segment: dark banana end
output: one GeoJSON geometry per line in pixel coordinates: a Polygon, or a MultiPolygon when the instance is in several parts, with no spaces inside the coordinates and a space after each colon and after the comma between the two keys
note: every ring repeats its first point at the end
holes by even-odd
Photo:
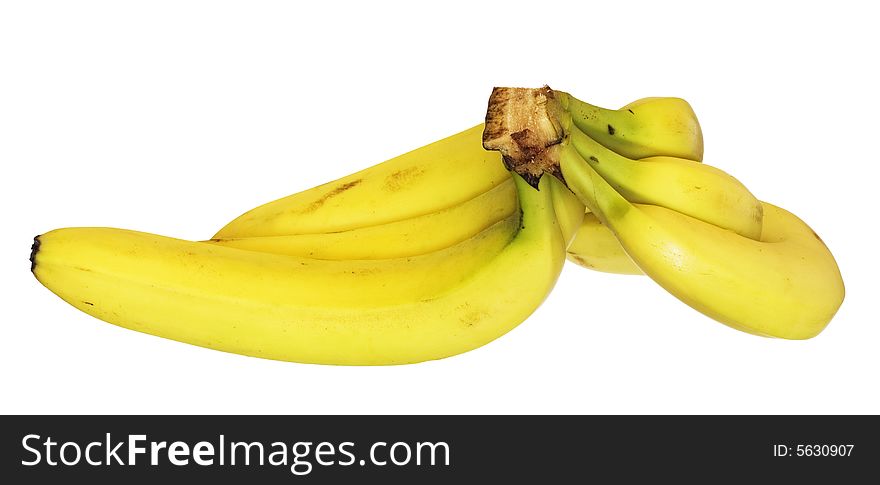
{"type": "Polygon", "coordinates": [[[39,235],[35,237],[32,245],[29,259],[31,263],[31,271],[34,272],[36,265],[36,256],[39,251],[41,243],[40,241],[40,237],[39,235]]]}

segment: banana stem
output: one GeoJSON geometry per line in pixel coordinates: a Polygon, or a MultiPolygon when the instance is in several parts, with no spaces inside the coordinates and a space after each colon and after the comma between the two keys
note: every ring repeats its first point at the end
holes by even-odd
{"type": "MultiPolygon", "coordinates": [[[[573,105],[584,112],[597,108],[577,100],[566,93],[556,92],[546,86],[538,89],[516,88],[495,88],[490,97],[483,140],[484,149],[501,151],[507,168],[517,173],[537,189],[537,182],[544,173],[549,173],[562,181],[581,198],[591,211],[598,212],[594,190],[588,190],[590,178],[582,174],[592,174],[601,179],[584,159],[599,164],[601,158],[625,167],[629,160],[616,154],[591,139],[572,124],[572,115],[566,110],[573,105]],[[568,181],[559,164],[563,158],[570,164],[583,164],[577,171],[587,193],[580,194],[568,181]]],[[[609,186],[610,190],[622,198],[609,186]]]]}
{"type": "Polygon", "coordinates": [[[569,128],[570,120],[553,90],[546,86],[538,89],[518,88],[495,88],[490,97],[483,137],[483,148],[500,151],[507,168],[519,174],[531,185],[537,189],[539,180],[544,173],[559,175],[558,147],[563,141],[569,128]]]}

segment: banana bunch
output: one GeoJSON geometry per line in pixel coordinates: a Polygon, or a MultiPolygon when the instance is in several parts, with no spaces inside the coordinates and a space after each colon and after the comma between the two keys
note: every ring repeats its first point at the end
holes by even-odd
{"type": "Polygon", "coordinates": [[[39,281],[71,305],[95,317],[120,326],[208,348],[272,359],[319,364],[380,365],[412,363],[455,355],[485,345],[525,320],[551,291],[566,259],[598,271],[647,275],[690,305],[730,326],[763,335],[803,339],[818,333],[840,304],[844,291],[833,258],[808,228],[791,214],[759,201],[734,177],[701,162],[703,151],[701,130],[689,103],[677,98],[645,98],[616,110],[600,108],[547,88],[540,90],[494,90],[486,123],[335,181],[259,206],[231,221],[209,240],[194,242],[114,228],[65,228],[36,237],[31,252],[32,271],[39,281]],[[730,256],[753,258],[757,273],[730,256]],[[805,281],[821,270],[826,279],[805,281]]]}
{"type": "MultiPolygon", "coordinates": [[[[460,133],[340,179],[254,208],[227,224],[207,243],[265,252],[325,259],[377,259],[410,256],[436,250],[471,237],[518,210],[513,184],[499,154],[482,148],[481,141],[485,125],[481,124],[460,133]]],[[[700,161],[703,153],[702,132],[692,107],[681,98],[643,98],[616,110],[609,110],[578,101],[575,107],[580,125],[599,143],[624,156],[636,158],[665,155],[700,161]]],[[[568,259],[594,270],[626,274],[641,274],[611,233],[593,214],[586,213],[576,239],[568,247],[568,259]]]]}
{"type": "Polygon", "coordinates": [[[509,167],[533,180],[548,172],[564,182],[611,233],[637,267],[677,298],[701,312],[733,328],[756,335],[794,339],[809,339],[823,330],[843,302],[845,288],[835,259],[818,235],[799,218],[777,206],[757,199],[736,178],[708,165],[670,156],[652,156],[633,161],[596,142],[577,116],[578,101],[566,93],[545,89],[497,88],[492,94],[484,139],[485,148],[501,151],[509,167]]]}
{"type": "Polygon", "coordinates": [[[463,242],[424,255],[374,260],[326,260],[253,251],[111,228],[72,228],[53,231],[38,237],[33,271],[38,280],[70,304],[98,318],[120,326],[192,344],[252,356],[309,363],[367,365],[411,363],[454,355],[482,345],[509,331],[535,310],[552,288],[565,260],[565,238],[553,204],[572,204],[578,213],[584,208],[574,197],[556,200],[550,187],[554,182],[548,178],[537,192],[516,175],[512,182],[522,209],[463,242]]]}

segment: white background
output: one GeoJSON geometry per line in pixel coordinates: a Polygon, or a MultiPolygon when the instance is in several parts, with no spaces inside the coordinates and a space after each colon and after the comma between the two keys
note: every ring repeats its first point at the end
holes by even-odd
{"type": "Polygon", "coordinates": [[[15,413],[877,413],[880,327],[877,309],[877,89],[876,20],[856,2],[740,2],[726,9],[710,2],[533,2],[455,2],[386,4],[381,2],[6,2],[0,11],[0,164],[2,168],[3,236],[0,240],[0,282],[3,291],[0,412],[15,413]],[[290,364],[221,353],[121,329],[74,310],[31,278],[27,258],[32,236],[58,227],[100,225],[129,228],[189,239],[206,239],[228,220],[258,204],[334,179],[476,124],[482,119],[488,94],[494,85],[541,86],[544,82],[598,105],[617,107],[644,96],[682,96],[692,103],[703,126],[706,145],[705,161],[733,173],[760,197],[798,213],[823,237],[838,259],[847,287],[847,300],[824,334],[803,342],[764,339],[730,330],[685,306],[646,278],[606,275],[568,266],[547,302],[527,321],[501,339],[465,355],[419,365],[379,368],[354,368],[290,364]]]}

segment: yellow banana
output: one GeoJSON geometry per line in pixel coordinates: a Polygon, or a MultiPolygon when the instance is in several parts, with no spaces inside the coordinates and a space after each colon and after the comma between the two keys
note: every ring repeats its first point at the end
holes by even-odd
{"type": "MultiPolygon", "coordinates": [[[[257,251],[332,259],[390,258],[418,254],[470,237],[488,224],[506,216],[516,206],[511,188],[495,189],[508,177],[499,155],[485,150],[479,145],[483,124],[331,183],[289,196],[251,210],[228,224],[213,237],[211,243],[257,251]],[[460,174],[453,182],[444,172],[460,174]],[[486,200],[485,190],[497,191],[486,200]],[[389,186],[395,187],[393,197],[389,197],[389,186]],[[485,199],[478,203],[473,199],[474,195],[485,199]]],[[[693,156],[698,161],[702,155],[702,137],[696,117],[686,101],[675,98],[645,98],[618,110],[591,107],[582,109],[585,125],[607,122],[620,127],[615,133],[601,132],[594,135],[601,144],[618,147],[627,154],[636,154],[693,156]],[[685,125],[690,127],[689,136],[682,136],[682,130],[685,125]]]]}
{"type": "MultiPolygon", "coordinates": [[[[567,93],[561,93],[560,100],[570,113],[575,126],[596,142],[610,150],[611,154],[633,159],[642,159],[661,156],[677,157],[698,162],[702,160],[704,149],[702,131],[695,113],[689,103],[681,98],[667,97],[652,97],[639,99],[617,110],[604,109],[579,100],[567,93]]],[[[643,274],[624,251],[614,235],[588,210],[578,231],[568,250],[568,260],[592,270],[612,273],[638,275],[643,274]]]]}
{"type": "Polygon", "coordinates": [[[572,244],[568,248],[568,259],[581,266],[594,270],[611,273],[633,275],[642,275],[643,273],[626,253],[615,236],[591,211],[585,215],[572,244]]]}
{"type": "Polygon", "coordinates": [[[251,210],[232,221],[219,231],[212,239],[225,239],[260,236],[279,236],[336,232],[389,223],[432,213],[464,203],[490,190],[510,177],[498,155],[481,149],[480,143],[483,126],[478,125],[465,131],[335,181],[274,201],[251,210]]]}
{"type": "Polygon", "coordinates": [[[631,159],[639,159],[657,156],[668,156],[701,161],[703,156],[703,139],[701,129],[696,116],[690,105],[683,99],[671,97],[644,98],[631,103],[617,110],[608,110],[585,103],[564,92],[554,91],[560,103],[569,111],[576,126],[590,137],[616,153],[631,159]]]}
{"type": "Polygon", "coordinates": [[[614,233],[625,250],[642,271],[679,299],[701,312],[733,328],[758,335],[794,339],[808,339],[822,332],[844,299],[844,285],[837,265],[831,253],[814,231],[794,215],[769,203],[764,203],[763,232],[758,241],[663,207],[631,203],[602,178],[573,148],[562,149],[560,159],[561,171],[568,185],[614,233]]]}
{"type": "MultiPolygon", "coordinates": [[[[844,298],[844,285],[834,258],[819,237],[796,216],[770,204],[763,203],[761,212],[767,211],[760,236],[754,239],[663,206],[633,203],[596,170],[603,164],[584,160],[582,147],[578,147],[570,116],[553,91],[546,87],[541,89],[496,88],[491,98],[483,141],[485,148],[501,151],[510,168],[534,181],[547,173],[557,175],[615,235],[623,248],[641,270],[679,299],[707,315],[736,329],[759,335],[795,339],[811,338],[821,332],[836,312],[844,298]]],[[[695,197],[694,204],[713,203],[711,198],[695,197]]],[[[747,207],[751,205],[749,198],[744,198],[747,207]]]]}
{"type": "Polygon", "coordinates": [[[762,205],[738,180],[718,169],[698,162],[672,157],[652,157],[636,161],[621,156],[603,146],[580,131],[572,116],[559,100],[559,95],[570,102],[575,98],[545,88],[538,93],[541,99],[535,98],[534,93],[526,89],[501,89],[493,93],[484,139],[484,147],[500,150],[507,164],[534,179],[547,172],[558,176],[558,148],[563,145],[577,153],[630,202],[658,205],[678,211],[757,240],[761,236],[762,205]]]}
{"type": "Polygon", "coordinates": [[[565,240],[553,208],[570,202],[554,203],[549,178],[536,191],[519,176],[514,176],[520,208],[505,231],[509,242],[483,256],[483,264],[471,268],[469,277],[448,279],[443,285],[432,284],[437,265],[422,269],[423,275],[401,270],[400,263],[386,268],[381,260],[365,262],[376,274],[355,269],[345,276],[343,267],[359,268],[356,261],[325,261],[262,253],[174,239],[118,229],[75,228],[56,230],[37,238],[32,256],[33,272],[41,283],[78,309],[116,325],[196,345],[253,356],[299,362],[360,365],[401,364],[447,357],[481,346],[509,331],[533,312],[553,287],[565,258],[565,240]],[[405,288],[425,284],[430,290],[405,288]],[[381,280],[394,286],[389,288],[376,283],[381,280]]]}
{"type": "MultiPolygon", "coordinates": [[[[639,99],[617,110],[604,109],[579,100],[567,93],[560,93],[560,101],[569,111],[574,125],[593,140],[610,150],[613,154],[632,159],[642,159],[661,156],[675,157],[698,162],[702,161],[704,149],[702,131],[695,113],[689,103],[681,98],[667,97],[652,97],[639,99]]],[[[587,213],[568,251],[570,261],[593,270],[621,274],[643,274],[623,250],[616,238],[595,216],[587,213]]]]}
{"type": "Polygon", "coordinates": [[[572,126],[569,133],[571,144],[588,164],[629,201],[665,207],[757,240],[761,236],[762,204],[738,180],[721,170],[706,164],[680,158],[657,156],[636,161],[623,157],[604,147],[580,131],[576,126],[572,126]]]}
{"type": "Polygon", "coordinates": [[[554,207],[554,211],[557,217],[566,247],[570,247],[577,234],[586,214],[586,210],[585,206],[573,192],[560,181],[554,178],[550,178],[549,187],[551,194],[554,207]]]}
{"type": "Polygon", "coordinates": [[[514,181],[509,177],[485,193],[458,205],[423,215],[388,223],[335,232],[316,234],[311,233],[273,236],[262,236],[225,239],[211,239],[210,243],[224,246],[276,254],[283,254],[329,260],[398,258],[423,254],[449,246],[471,237],[493,224],[512,215],[518,208],[514,181]]]}
{"type": "MultiPolygon", "coordinates": [[[[506,246],[518,229],[519,216],[511,216],[468,240],[441,250],[416,256],[381,260],[317,260],[301,257],[288,257],[247,251],[225,268],[228,280],[244,279],[251,271],[266,275],[290,273],[297,276],[272,290],[282,296],[287,293],[294,294],[310,305],[384,305],[428,298],[469,277],[506,246]]],[[[128,275],[158,276],[163,275],[175,276],[177,271],[174,258],[161,259],[163,253],[173,254],[178,240],[130,231],[107,228],[84,228],[76,230],[68,230],[68,238],[78,238],[79,242],[92,241],[77,254],[83,257],[97,257],[114,246],[125,247],[126,240],[132,245],[143,243],[151,237],[155,254],[140,261],[132,261],[126,266],[128,275]]],[[[200,286],[205,291],[220,291],[227,282],[218,280],[200,286]]],[[[213,255],[211,245],[191,250],[193,256],[206,257],[213,255]]],[[[179,275],[181,281],[186,280],[186,275],[179,275]]],[[[52,232],[50,238],[56,237],[52,232]]]]}

